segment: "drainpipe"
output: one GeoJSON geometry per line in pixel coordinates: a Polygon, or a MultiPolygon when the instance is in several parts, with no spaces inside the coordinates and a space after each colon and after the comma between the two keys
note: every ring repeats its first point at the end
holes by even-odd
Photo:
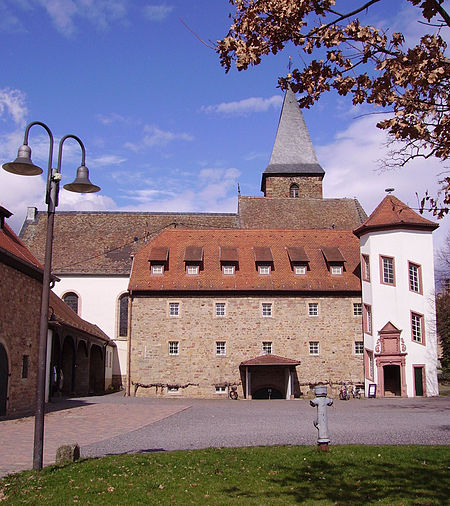
{"type": "Polygon", "coordinates": [[[128,312],[128,329],[127,352],[127,376],[126,391],[125,395],[130,397],[131,393],[131,333],[132,323],[131,325],[132,319],[132,292],[130,289],[129,293],[128,312]]]}

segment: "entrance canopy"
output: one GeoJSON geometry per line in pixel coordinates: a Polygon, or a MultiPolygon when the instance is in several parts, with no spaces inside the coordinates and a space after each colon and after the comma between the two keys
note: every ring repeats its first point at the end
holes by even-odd
{"type": "Polygon", "coordinates": [[[242,362],[240,365],[241,367],[260,366],[296,366],[300,364],[300,361],[271,354],[265,354],[242,362]]]}

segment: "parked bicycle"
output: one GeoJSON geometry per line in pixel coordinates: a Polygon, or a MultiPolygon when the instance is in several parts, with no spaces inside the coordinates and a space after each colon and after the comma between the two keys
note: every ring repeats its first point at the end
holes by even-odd
{"type": "Polygon", "coordinates": [[[339,399],[342,400],[349,400],[350,398],[350,392],[345,382],[342,382],[341,384],[341,388],[339,394],[339,399]]]}

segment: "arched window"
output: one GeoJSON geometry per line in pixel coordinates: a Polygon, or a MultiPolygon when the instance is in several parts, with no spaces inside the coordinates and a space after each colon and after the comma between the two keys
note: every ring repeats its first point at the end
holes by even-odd
{"type": "Polygon", "coordinates": [[[297,184],[293,183],[290,187],[290,197],[293,198],[298,198],[299,196],[299,187],[297,184]]]}
{"type": "Polygon", "coordinates": [[[63,295],[62,299],[74,312],[78,314],[78,308],[79,298],[77,294],[73,292],[67,292],[67,293],[63,295]]]}
{"type": "Polygon", "coordinates": [[[119,337],[127,337],[128,333],[128,298],[129,300],[128,294],[122,294],[119,299],[119,337]]]}

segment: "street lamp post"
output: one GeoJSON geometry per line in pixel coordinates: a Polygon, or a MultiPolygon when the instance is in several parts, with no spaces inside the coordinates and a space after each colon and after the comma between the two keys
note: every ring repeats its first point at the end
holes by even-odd
{"type": "Polygon", "coordinates": [[[44,171],[31,161],[31,150],[28,144],[28,139],[30,128],[35,125],[39,125],[45,129],[50,139],[46,191],[47,217],[47,228],[43,277],[43,283],[41,303],[37,379],[36,396],[34,443],[33,456],[33,469],[38,470],[42,469],[43,461],[44,425],[45,401],[46,364],[48,324],[48,315],[51,272],[54,220],[55,210],[58,205],[59,185],[61,178],[62,149],[65,141],[70,138],[76,140],[81,147],[82,155],[81,165],[77,170],[76,178],[72,183],[64,185],[65,189],[79,193],[90,193],[99,191],[100,187],[93,185],[89,180],[89,172],[85,164],[85,149],[81,140],[74,135],[67,135],[61,138],[58,151],[57,168],[52,168],[53,150],[54,142],[52,132],[44,123],[36,121],[28,124],[25,130],[23,145],[18,149],[18,157],[12,162],[3,164],[3,169],[11,173],[21,175],[39,175],[44,171]]]}

